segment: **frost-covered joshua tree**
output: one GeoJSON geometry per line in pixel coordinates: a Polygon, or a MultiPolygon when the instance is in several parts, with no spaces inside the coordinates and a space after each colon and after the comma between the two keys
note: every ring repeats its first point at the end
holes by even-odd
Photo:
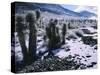
{"type": "Polygon", "coordinates": [[[58,28],[56,27],[57,23],[57,20],[50,19],[52,20],[49,22],[49,25],[46,29],[46,33],[49,39],[48,46],[49,55],[53,55],[52,50],[59,48],[61,44],[60,39],[59,33],[58,32],[58,28]]]}
{"type": "Polygon", "coordinates": [[[18,32],[18,36],[19,40],[22,50],[23,56],[23,60],[24,64],[27,64],[28,62],[28,56],[27,49],[25,43],[25,39],[23,31],[24,30],[24,26],[23,22],[24,20],[22,16],[17,16],[16,21],[16,31],[18,32]]]}
{"type": "Polygon", "coordinates": [[[26,20],[29,24],[29,31],[30,29],[29,38],[29,57],[30,63],[35,61],[36,59],[36,43],[37,35],[36,37],[37,33],[36,28],[36,23],[38,20],[40,16],[40,12],[38,11],[36,11],[32,13],[28,13],[26,16],[26,20]]]}

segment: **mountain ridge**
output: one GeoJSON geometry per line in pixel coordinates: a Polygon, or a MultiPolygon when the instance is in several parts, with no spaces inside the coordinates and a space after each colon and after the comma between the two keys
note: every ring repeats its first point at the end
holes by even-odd
{"type": "Polygon", "coordinates": [[[53,4],[39,3],[29,3],[21,2],[17,2],[15,5],[16,14],[17,13],[23,13],[25,9],[27,12],[27,10],[31,10],[40,9],[42,11],[44,11],[56,14],[60,15],[64,15],[78,17],[85,17],[83,18],[95,17],[93,16],[97,17],[97,15],[93,13],[86,11],[76,12],[63,7],[61,5],[57,4],[53,4]]]}

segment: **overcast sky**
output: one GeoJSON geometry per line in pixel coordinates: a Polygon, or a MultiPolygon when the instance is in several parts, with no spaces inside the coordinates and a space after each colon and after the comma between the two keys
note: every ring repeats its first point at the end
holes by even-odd
{"type": "Polygon", "coordinates": [[[73,11],[73,10],[77,9],[78,6],[76,5],[63,5],[65,4],[61,5],[62,6],[65,8],[69,9],[73,11]]]}
{"type": "Polygon", "coordinates": [[[79,12],[84,10],[89,11],[95,13],[97,13],[97,7],[93,6],[86,6],[74,5],[64,5],[64,4],[60,6],[64,6],[63,7],[76,12],[79,12]]]}

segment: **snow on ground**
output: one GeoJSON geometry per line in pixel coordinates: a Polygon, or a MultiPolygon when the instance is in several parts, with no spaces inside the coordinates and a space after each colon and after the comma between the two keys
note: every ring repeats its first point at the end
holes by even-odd
{"type": "MultiPolygon", "coordinates": [[[[97,49],[93,48],[96,46],[92,46],[92,47],[89,45],[84,44],[81,38],[78,37],[74,34],[75,30],[73,33],[73,30],[70,34],[74,35],[78,38],[76,39],[66,39],[66,44],[64,45],[59,49],[53,51],[55,56],[59,56],[58,57],[63,59],[64,58],[69,56],[70,54],[73,58],[75,62],[76,61],[80,63],[85,64],[87,66],[91,65],[92,64],[96,64],[97,62],[97,49]]],[[[45,32],[42,28],[38,30],[37,33],[37,51],[36,53],[41,56],[41,59],[45,58],[43,57],[49,54],[48,53],[47,51],[46,53],[47,49],[47,43],[44,39],[45,32]],[[46,54],[43,54],[44,53],[46,54]]],[[[16,61],[22,61],[23,59],[23,57],[19,41],[17,35],[17,33],[15,33],[16,36],[15,41],[16,39],[15,49],[15,53],[16,61]]],[[[93,34],[83,34],[84,36],[86,35],[88,36],[93,35],[90,37],[96,37],[97,33],[93,34]]],[[[26,41],[26,45],[28,48],[28,38],[29,40],[28,34],[25,35],[26,41]]],[[[87,29],[93,33],[97,31],[92,28],[88,27],[87,29]]],[[[95,68],[96,66],[97,65],[92,66],[95,68]]],[[[12,49],[14,49],[13,46],[12,49]]]]}
{"type": "MultiPolygon", "coordinates": [[[[68,48],[71,50],[67,51],[64,49],[60,50],[59,52],[54,55],[57,56],[60,58],[64,58],[69,56],[70,55],[74,57],[75,56],[81,59],[80,62],[84,64],[89,65],[92,63],[90,62],[97,62],[97,54],[96,50],[92,47],[91,47],[88,45],[83,44],[82,40],[81,42],[80,39],[75,39],[77,40],[72,40],[66,41],[68,43],[65,45],[70,47],[68,48]]],[[[78,59],[74,60],[77,61],[78,61],[78,59]]]]}
{"type": "MultiPolygon", "coordinates": [[[[92,46],[92,47],[89,45],[84,44],[81,38],[76,38],[78,39],[74,39],[66,40],[66,43],[63,47],[62,45],[62,49],[58,51],[55,55],[56,56],[58,56],[60,58],[64,58],[69,56],[70,55],[73,57],[75,57],[74,60],[81,63],[86,65],[87,66],[91,65],[92,64],[96,64],[97,62],[97,49],[95,49],[95,46],[97,45],[92,46]]],[[[87,35],[87,36],[96,37],[96,40],[97,38],[96,34],[97,36],[97,33],[95,33],[93,34],[89,34],[91,35],[87,34],[83,34],[83,36],[87,35]]],[[[96,32],[96,30],[91,29],[93,28],[88,27],[87,29],[93,33],[93,32],[96,32]]],[[[92,66],[95,68],[96,66],[97,65],[92,66]]]]}

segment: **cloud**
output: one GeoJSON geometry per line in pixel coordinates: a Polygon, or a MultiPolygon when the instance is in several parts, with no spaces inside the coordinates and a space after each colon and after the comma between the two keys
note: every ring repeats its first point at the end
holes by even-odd
{"type": "Polygon", "coordinates": [[[93,6],[79,6],[73,11],[77,12],[84,11],[84,10],[97,14],[97,7],[93,6]]]}

